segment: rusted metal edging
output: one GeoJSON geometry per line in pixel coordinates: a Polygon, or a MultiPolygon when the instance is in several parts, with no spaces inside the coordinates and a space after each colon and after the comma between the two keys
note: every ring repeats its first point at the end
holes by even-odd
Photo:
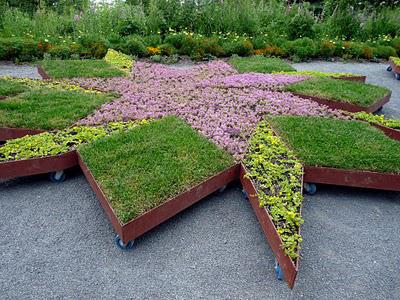
{"type": "MultiPolygon", "coordinates": [[[[265,236],[283,272],[284,278],[291,290],[294,286],[299,266],[299,258],[294,261],[284,253],[283,247],[283,243],[280,237],[269,213],[267,209],[260,207],[257,191],[252,181],[245,176],[247,172],[245,166],[241,165],[240,178],[243,188],[247,194],[252,207],[263,230],[265,236]]],[[[300,235],[300,226],[298,232],[300,235]]]]}
{"type": "Polygon", "coordinates": [[[337,100],[332,100],[315,96],[311,96],[300,93],[292,92],[292,94],[301,98],[313,101],[326,106],[333,109],[339,109],[344,110],[350,112],[358,112],[362,111],[371,113],[375,112],[381,108],[385,104],[389,102],[391,96],[391,92],[385,95],[382,99],[367,107],[360,106],[349,103],[336,101],[337,100]]]}
{"type": "Polygon", "coordinates": [[[355,187],[393,191],[400,191],[400,174],[395,174],[356,170],[349,170],[325,167],[305,166],[304,169],[304,182],[325,184],[355,187]]]}
{"type": "Polygon", "coordinates": [[[45,132],[44,130],[40,130],[23,128],[16,128],[0,127],[0,141],[5,141],[22,137],[28,135],[34,135],[45,132]]]}
{"type": "Polygon", "coordinates": [[[84,174],[95,193],[113,226],[116,232],[124,243],[126,243],[140,236],[187,208],[231,182],[239,178],[240,166],[237,164],[213,176],[201,183],[175,197],[168,200],[156,207],[132,220],[127,223],[123,224],[119,221],[115,212],[108,201],[106,196],[90,171],[78,153],[78,162],[84,174]]]}
{"type": "Polygon", "coordinates": [[[364,83],[366,82],[366,76],[333,76],[330,78],[335,79],[351,81],[359,82],[364,83]]]}
{"type": "Polygon", "coordinates": [[[44,80],[50,80],[51,78],[46,72],[40,65],[37,65],[37,70],[39,74],[42,78],[44,80]]]}
{"type": "Polygon", "coordinates": [[[20,160],[0,162],[0,180],[6,180],[19,177],[26,176],[48,173],[60,171],[77,166],[78,164],[77,152],[74,150],[66,153],[54,156],[49,156],[38,158],[20,160]]]}

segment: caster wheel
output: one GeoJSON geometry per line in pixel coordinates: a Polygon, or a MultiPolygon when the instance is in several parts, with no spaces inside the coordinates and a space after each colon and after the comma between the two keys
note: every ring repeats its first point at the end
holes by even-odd
{"type": "Polygon", "coordinates": [[[218,193],[222,193],[226,190],[227,186],[228,185],[224,185],[224,186],[219,189],[218,188],[218,193]]]}
{"type": "Polygon", "coordinates": [[[400,74],[398,73],[396,73],[395,76],[396,79],[399,80],[400,80],[400,74]]]}
{"type": "Polygon", "coordinates": [[[313,183],[304,183],[303,189],[304,187],[304,192],[308,195],[312,195],[316,194],[317,188],[315,184],[313,183]]]}
{"type": "Polygon", "coordinates": [[[381,107],[374,112],[374,114],[381,113],[383,108],[383,106],[381,107]]]}
{"type": "Polygon", "coordinates": [[[118,247],[122,250],[126,251],[128,250],[132,250],[134,245],[134,240],[132,240],[125,244],[119,236],[120,235],[116,235],[114,241],[117,246],[118,247]]]}
{"type": "Polygon", "coordinates": [[[49,174],[49,179],[54,183],[60,183],[66,180],[66,175],[64,171],[56,171],[58,172],[53,172],[49,174]]]}
{"type": "Polygon", "coordinates": [[[243,196],[247,201],[248,197],[248,193],[243,189],[242,190],[242,194],[243,196]]]}
{"type": "Polygon", "coordinates": [[[284,276],[283,272],[279,264],[277,262],[274,268],[276,277],[279,280],[283,280],[284,276]]]}
{"type": "Polygon", "coordinates": [[[391,72],[392,71],[392,67],[390,66],[388,66],[387,69],[388,72],[391,72]]]}

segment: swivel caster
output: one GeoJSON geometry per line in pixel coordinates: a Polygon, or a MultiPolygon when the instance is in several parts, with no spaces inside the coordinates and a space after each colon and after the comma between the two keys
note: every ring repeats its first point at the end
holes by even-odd
{"type": "Polygon", "coordinates": [[[220,194],[224,192],[226,190],[227,186],[228,185],[224,185],[224,186],[218,189],[218,193],[220,193],[220,194]]]}
{"type": "Polygon", "coordinates": [[[114,241],[117,246],[118,247],[122,250],[126,251],[131,250],[133,249],[134,245],[134,240],[129,241],[128,243],[124,243],[120,237],[118,236],[120,235],[116,235],[114,241]]]}
{"type": "Polygon", "coordinates": [[[400,80],[400,73],[396,73],[395,76],[396,79],[399,80],[400,80]]]}
{"type": "Polygon", "coordinates": [[[391,72],[392,71],[392,67],[390,66],[388,66],[387,69],[388,72],[391,72]]]}
{"type": "Polygon", "coordinates": [[[312,195],[316,194],[317,190],[317,188],[315,184],[313,183],[304,183],[303,187],[304,191],[307,195],[312,195]]]}
{"type": "Polygon", "coordinates": [[[248,194],[243,188],[242,190],[242,194],[245,199],[248,200],[248,194]]]}
{"type": "Polygon", "coordinates": [[[54,183],[60,183],[66,180],[66,175],[64,171],[58,171],[56,172],[49,173],[49,179],[54,183]]]}
{"type": "Polygon", "coordinates": [[[275,270],[275,274],[277,279],[282,281],[284,279],[284,275],[282,270],[279,264],[276,261],[274,269],[275,270]]]}
{"type": "Polygon", "coordinates": [[[374,114],[381,113],[383,108],[383,106],[381,106],[381,107],[377,109],[374,113],[374,114]]]}

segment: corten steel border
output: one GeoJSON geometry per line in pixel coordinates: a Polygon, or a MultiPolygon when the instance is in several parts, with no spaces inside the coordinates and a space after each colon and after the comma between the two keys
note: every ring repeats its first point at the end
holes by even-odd
{"type": "Polygon", "coordinates": [[[64,170],[78,165],[78,161],[77,152],[74,150],[66,153],[54,156],[49,156],[45,157],[22,160],[0,162],[0,180],[5,180],[25,176],[36,175],[46,173],[54,172],[64,170]]]}
{"type": "MultiPolygon", "coordinates": [[[[283,243],[272,220],[272,218],[266,209],[259,206],[259,201],[256,189],[253,183],[250,179],[245,177],[246,171],[245,166],[241,165],[240,176],[240,180],[242,184],[243,188],[246,192],[249,200],[254,211],[261,226],[265,236],[283,272],[284,278],[288,285],[290,289],[293,289],[298,271],[299,267],[299,258],[297,258],[295,262],[288,256],[284,252],[283,247],[283,243]]],[[[298,232],[300,235],[300,226],[298,232]]]]}
{"type": "Polygon", "coordinates": [[[381,125],[372,123],[369,123],[373,126],[377,128],[383,132],[384,134],[392,139],[400,141],[400,130],[395,129],[381,125]]]}
{"type": "Polygon", "coordinates": [[[39,130],[23,128],[14,128],[0,127],[0,141],[5,141],[22,137],[28,135],[33,135],[45,132],[44,130],[39,130]]]}
{"type": "Polygon", "coordinates": [[[366,76],[333,76],[330,78],[334,79],[343,80],[359,82],[364,83],[366,82],[366,76]]]}
{"type": "Polygon", "coordinates": [[[392,59],[389,59],[389,63],[392,68],[392,72],[398,74],[400,74],[400,66],[396,65],[392,59]]]}
{"type": "Polygon", "coordinates": [[[364,107],[344,102],[340,102],[335,100],[331,100],[323,98],[316,96],[312,96],[306,95],[301,93],[291,92],[292,94],[302,98],[316,102],[320,104],[325,105],[333,109],[339,109],[344,110],[350,112],[359,112],[363,111],[365,112],[372,113],[378,110],[385,104],[389,102],[392,92],[387,93],[382,99],[367,107],[364,107]]]}
{"type": "Polygon", "coordinates": [[[400,191],[400,174],[383,173],[377,172],[357,170],[350,170],[326,167],[304,166],[304,182],[325,184],[373,189],[393,191],[400,191]]]}
{"type": "Polygon", "coordinates": [[[239,178],[240,167],[239,163],[213,176],[183,193],[166,201],[160,205],[124,224],[119,221],[116,214],[108,201],[106,196],[92,174],[78,153],[78,162],[85,176],[95,193],[99,201],[116,232],[120,237],[124,243],[126,243],[142,235],[170,218],[216,191],[220,188],[239,178]]]}
{"type": "Polygon", "coordinates": [[[44,80],[50,80],[51,78],[46,72],[39,64],[37,67],[37,70],[39,74],[42,78],[44,80]]]}

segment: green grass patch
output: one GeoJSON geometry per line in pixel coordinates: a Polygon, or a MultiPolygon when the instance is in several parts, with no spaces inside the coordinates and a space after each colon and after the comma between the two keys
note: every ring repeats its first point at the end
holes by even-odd
{"type": "Polygon", "coordinates": [[[229,60],[229,63],[237,70],[241,73],[253,72],[262,73],[285,72],[297,71],[293,67],[283,60],[278,58],[269,58],[259,55],[255,56],[249,57],[234,57],[229,60]]]}
{"type": "Polygon", "coordinates": [[[369,84],[343,80],[337,80],[328,78],[319,77],[313,78],[290,85],[287,86],[283,89],[290,92],[299,93],[310,96],[316,96],[334,101],[349,103],[363,107],[367,107],[382,99],[382,98],[391,91],[386,88],[369,84]]]}
{"type": "Polygon", "coordinates": [[[139,127],[122,134],[116,134],[83,146],[79,148],[80,154],[106,195],[121,222],[125,223],[199,183],[211,176],[233,165],[234,161],[233,157],[213,144],[181,120],[174,117],[167,117],[139,127]]]}
{"type": "Polygon", "coordinates": [[[6,79],[0,78],[0,96],[5,96],[3,97],[19,94],[28,90],[28,87],[21,83],[6,79]]]}
{"type": "Polygon", "coordinates": [[[50,129],[62,129],[73,124],[80,119],[88,115],[101,105],[112,100],[113,96],[110,94],[90,93],[42,88],[38,88],[16,96],[0,101],[0,127],[24,128],[49,130],[50,129]]]}
{"type": "Polygon", "coordinates": [[[40,64],[46,72],[51,78],[63,78],[86,77],[119,77],[126,76],[125,72],[110,64],[103,60],[43,60],[40,64]]]}
{"type": "Polygon", "coordinates": [[[385,135],[379,130],[364,122],[357,121],[315,117],[285,116],[277,116],[270,119],[272,125],[279,133],[295,152],[298,157],[307,165],[349,169],[363,170],[393,173],[400,173],[400,142],[391,139],[385,135]]]}

